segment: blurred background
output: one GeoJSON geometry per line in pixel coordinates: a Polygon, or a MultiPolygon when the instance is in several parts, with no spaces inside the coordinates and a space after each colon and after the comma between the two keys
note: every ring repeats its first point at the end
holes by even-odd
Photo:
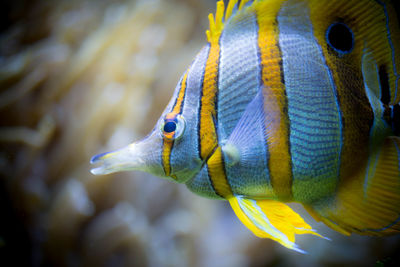
{"type": "Polygon", "coordinates": [[[134,172],[102,176],[91,176],[89,160],[95,154],[116,149],[142,137],[150,131],[169,100],[181,75],[206,40],[204,33],[208,26],[207,14],[215,11],[215,1],[209,0],[92,0],[19,0],[2,2],[0,14],[0,266],[266,266],[395,266],[399,259],[400,241],[399,237],[371,238],[358,236],[344,237],[312,219],[300,207],[295,206],[310,224],[333,241],[328,241],[308,236],[298,236],[298,244],[310,254],[304,255],[289,250],[270,240],[258,239],[240,223],[227,203],[198,197],[187,190],[185,186],[171,183],[147,174],[134,172]]]}

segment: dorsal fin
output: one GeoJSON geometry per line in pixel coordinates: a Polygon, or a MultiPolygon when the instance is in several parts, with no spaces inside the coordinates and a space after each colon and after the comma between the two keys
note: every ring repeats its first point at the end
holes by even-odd
{"type": "Polygon", "coordinates": [[[214,16],[211,12],[208,17],[210,26],[206,33],[207,39],[209,43],[218,42],[220,36],[224,27],[224,23],[229,20],[233,13],[233,9],[234,10],[236,6],[238,11],[242,10],[246,3],[247,3],[251,0],[241,0],[239,6],[237,7],[239,0],[230,0],[225,10],[225,5],[223,0],[217,1],[217,4],[215,16],[214,20],[214,16]]]}

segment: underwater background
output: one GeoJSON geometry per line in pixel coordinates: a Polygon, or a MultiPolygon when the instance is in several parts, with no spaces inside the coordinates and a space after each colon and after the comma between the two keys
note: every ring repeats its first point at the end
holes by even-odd
{"type": "Polygon", "coordinates": [[[139,0],[133,1],[109,0],[4,1],[0,12],[0,266],[258,266],[396,266],[400,261],[400,237],[374,238],[355,235],[346,237],[315,221],[297,205],[292,205],[312,226],[332,241],[310,236],[298,236],[298,244],[310,254],[304,255],[287,249],[272,240],[256,238],[236,217],[227,202],[205,199],[190,192],[185,185],[175,184],[140,172],[120,173],[104,176],[92,176],[89,162],[91,155],[119,148],[146,135],[152,128],[168,102],[181,75],[206,40],[204,32],[208,27],[207,15],[215,10],[215,0],[139,0]]]}

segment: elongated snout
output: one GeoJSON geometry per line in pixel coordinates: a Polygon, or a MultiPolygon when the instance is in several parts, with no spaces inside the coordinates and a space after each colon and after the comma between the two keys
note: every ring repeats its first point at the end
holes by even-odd
{"type": "Polygon", "coordinates": [[[163,174],[160,160],[161,156],[160,145],[158,145],[159,139],[153,135],[141,141],[133,143],[121,149],[111,152],[99,154],[94,156],[89,163],[99,165],[91,170],[91,173],[95,175],[101,175],[124,171],[131,171],[133,170],[144,171],[158,176],[163,174]]]}
{"type": "Polygon", "coordinates": [[[94,156],[91,160],[91,164],[99,164],[99,167],[93,168],[90,172],[95,175],[100,175],[112,173],[122,171],[136,170],[140,168],[143,164],[142,160],[140,156],[140,153],[134,143],[124,148],[111,152],[104,153],[94,156]]]}

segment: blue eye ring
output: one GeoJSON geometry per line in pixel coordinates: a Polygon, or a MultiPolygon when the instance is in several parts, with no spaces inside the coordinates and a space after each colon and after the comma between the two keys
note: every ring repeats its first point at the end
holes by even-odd
{"type": "Polygon", "coordinates": [[[340,22],[336,22],[331,24],[328,28],[326,32],[326,40],[329,46],[335,51],[341,55],[347,54],[351,53],[354,47],[355,43],[355,38],[354,34],[352,30],[349,26],[344,23],[340,22]]]}
{"type": "Polygon", "coordinates": [[[185,121],[182,115],[174,113],[170,113],[166,114],[163,121],[160,126],[160,130],[162,137],[166,140],[176,140],[180,138],[182,136],[185,129],[185,121]]]}

